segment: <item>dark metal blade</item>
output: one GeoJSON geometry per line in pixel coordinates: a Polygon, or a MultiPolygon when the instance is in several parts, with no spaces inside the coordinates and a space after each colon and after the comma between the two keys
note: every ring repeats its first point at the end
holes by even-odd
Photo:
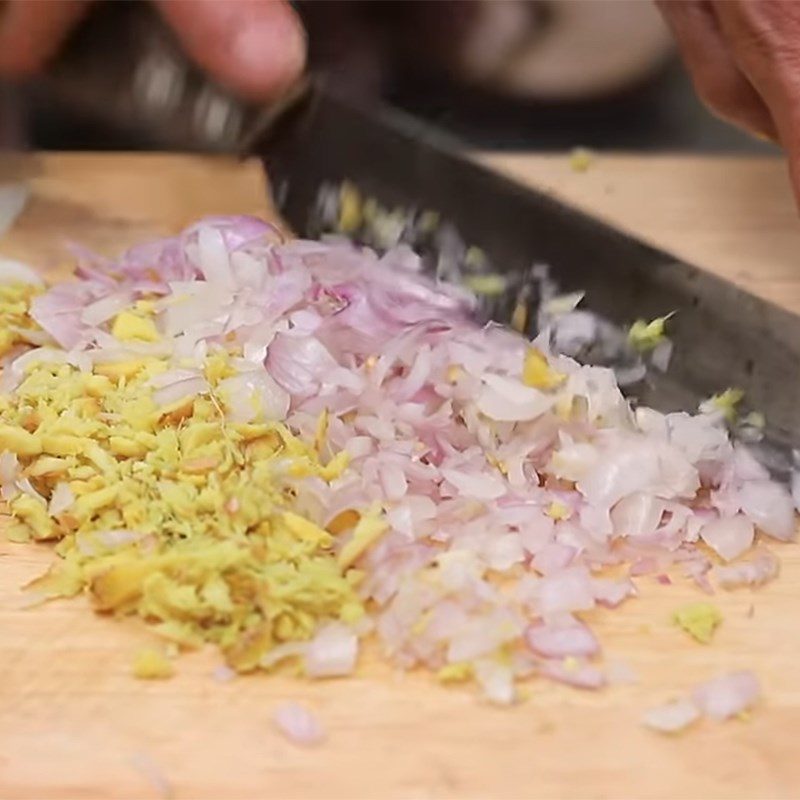
{"type": "Polygon", "coordinates": [[[481,248],[501,271],[525,270],[534,262],[549,264],[563,291],[586,290],[584,306],[621,325],[678,311],[669,329],[675,348],[667,375],[658,377],[642,399],[661,410],[695,410],[699,401],[732,385],[745,390],[749,406],[764,413],[769,423],[769,439],[786,449],[800,440],[800,317],[745,292],[730,283],[610,227],[543,194],[523,186],[471,161],[446,137],[402,113],[387,109],[366,108],[318,86],[292,112],[280,129],[273,127],[253,144],[253,150],[263,158],[273,190],[286,219],[298,233],[307,235],[321,185],[348,180],[385,205],[434,209],[455,226],[466,241],[481,248]]]}

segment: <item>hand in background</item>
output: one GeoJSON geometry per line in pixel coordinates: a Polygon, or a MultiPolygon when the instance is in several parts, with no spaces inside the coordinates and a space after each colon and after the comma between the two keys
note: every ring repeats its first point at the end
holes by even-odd
{"type": "MultiPolygon", "coordinates": [[[[306,39],[300,21],[288,3],[283,0],[154,0],[161,14],[173,29],[188,55],[218,81],[247,99],[265,100],[278,95],[298,77],[304,68],[306,55],[306,39]]],[[[56,56],[60,47],[88,8],[89,0],[7,0],[0,9],[0,75],[19,77],[29,76],[43,69],[49,60],[56,56]]]]}
{"type": "Polygon", "coordinates": [[[660,0],[657,4],[675,36],[698,93],[707,105],[720,116],[753,133],[780,142],[787,154],[796,196],[800,199],[800,3],[775,0],[660,0]]]}

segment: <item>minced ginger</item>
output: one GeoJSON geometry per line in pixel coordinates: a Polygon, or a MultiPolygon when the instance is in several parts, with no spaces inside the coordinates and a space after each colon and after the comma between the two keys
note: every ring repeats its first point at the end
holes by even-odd
{"type": "MultiPolygon", "coordinates": [[[[87,590],[97,611],[141,616],[160,636],[185,648],[212,642],[221,648],[229,665],[240,671],[253,670],[271,647],[282,642],[310,639],[321,620],[354,621],[364,613],[355,589],[360,573],[350,568],[354,559],[386,529],[377,510],[364,516],[354,511],[345,529],[326,530],[292,509],[293,481],[312,475],[330,482],[347,469],[347,453],[331,454],[326,449],[324,419],[315,443],[304,443],[282,423],[265,421],[236,424],[225,419],[225,397],[215,391],[218,382],[233,374],[227,352],[220,350],[206,357],[205,374],[211,392],[158,408],[149,380],[173,367],[165,360],[149,357],[117,363],[102,363],[85,372],[67,363],[31,363],[14,393],[0,395],[0,449],[19,462],[22,478],[6,504],[12,518],[6,534],[15,541],[56,541],[61,560],[31,586],[48,597],[68,597],[87,590]],[[351,535],[354,541],[335,556],[335,534],[351,535]]],[[[150,338],[150,327],[125,318],[116,326],[121,337],[150,338]]],[[[18,325],[29,325],[25,314],[18,314],[18,325]]]]}

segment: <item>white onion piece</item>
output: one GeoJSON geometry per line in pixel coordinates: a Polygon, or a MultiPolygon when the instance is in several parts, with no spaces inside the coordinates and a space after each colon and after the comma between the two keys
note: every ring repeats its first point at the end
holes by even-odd
{"type": "Polygon", "coordinates": [[[180,400],[186,400],[208,392],[210,388],[206,380],[202,377],[192,377],[165,385],[153,392],[153,399],[156,405],[160,407],[170,405],[180,400]]]}
{"type": "Polygon", "coordinates": [[[97,326],[109,320],[116,315],[127,308],[132,304],[133,297],[133,293],[123,289],[122,291],[114,292],[90,304],[84,308],[81,314],[81,319],[86,325],[93,326],[97,326]]]}
{"type": "Polygon", "coordinates": [[[650,355],[650,363],[657,369],[662,372],[666,372],[672,357],[674,346],[673,342],[666,338],[655,347],[650,355]]]}
{"type": "Polygon", "coordinates": [[[596,638],[589,628],[575,619],[564,626],[541,624],[536,624],[529,627],[525,632],[525,641],[532,650],[540,655],[551,658],[562,658],[570,656],[580,656],[587,657],[595,655],[599,652],[599,644],[596,638]]]}
{"type": "Polygon", "coordinates": [[[548,678],[577,688],[593,690],[599,689],[606,685],[606,677],[599,669],[591,665],[579,662],[574,664],[563,661],[548,661],[539,666],[541,674],[548,678]]]}
{"type": "Polygon", "coordinates": [[[195,261],[203,276],[210,284],[214,284],[228,288],[234,286],[234,277],[231,265],[231,260],[221,232],[211,226],[201,226],[198,231],[196,249],[190,251],[190,258],[195,261]]]}
{"type": "Polygon", "coordinates": [[[608,607],[615,608],[619,605],[627,598],[637,594],[636,588],[632,581],[628,579],[616,580],[604,578],[593,578],[591,582],[593,595],[596,601],[600,604],[608,607]]]}
{"type": "MultiPolygon", "coordinates": [[[[24,263],[10,259],[0,258],[0,284],[22,283],[37,286],[43,286],[44,282],[39,274],[33,269],[24,263]]],[[[0,207],[0,229],[2,228],[2,207],[0,207]]],[[[0,203],[3,201],[0,195],[0,203]]],[[[0,237],[3,232],[0,230],[0,237]]],[[[0,192],[2,192],[2,187],[0,187],[0,192]]]]}
{"type": "Polygon", "coordinates": [[[48,363],[57,364],[70,362],[70,355],[68,351],[60,350],[53,347],[41,347],[34,348],[15,358],[9,366],[3,370],[9,372],[13,377],[14,386],[8,391],[13,391],[19,381],[21,381],[28,367],[40,363],[48,363]]]}
{"type": "Polygon", "coordinates": [[[519,381],[492,374],[485,374],[483,378],[484,385],[477,399],[478,410],[494,421],[525,421],[534,419],[547,411],[554,403],[553,398],[535,389],[526,386],[519,381]]]}
{"type": "Polygon", "coordinates": [[[590,609],[594,607],[595,599],[590,576],[586,570],[579,567],[565,569],[543,578],[539,585],[538,607],[542,616],[561,612],[570,612],[590,609]]]}
{"type": "Polygon", "coordinates": [[[144,538],[144,534],[139,531],[124,529],[99,531],[93,534],[100,543],[106,548],[111,550],[126,546],[144,538]]]}
{"type": "Polygon", "coordinates": [[[541,513],[540,509],[535,509],[532,511],[528,512],[528,518],[520,527],[520,537],[524,548],[531,554],[536,554],[548,544],[552,541],[555,524],[552,518],[541,513]]]}
{"type": "Polygon", "coordinates": [[[276,645],[267,651],[260,659],[259,665],[265,669],[270,669],[276,665],[288,659],[303,656],[307,647],[307,642],[289,641],[276,645]]]}
{"type": "Polygon", "coordinates": [[[75,497],[67,482],[58,482],[53,491],[49,502],[48,511],[50,516],[56,517],[69,508],[75,502],[75,497]]]}
{"type": "Polygon", "coordinates": [[[446,656],[448,663],[458,663],[466,661],[470,661],[493,652],[504,643],[515,640],[521,633],[519,624],[513,621],[507,613],[499,611],[490,616],[471,619],[451,639],[446,656]]]}
{"type": "Polygon", "coordinates": [[[763,532],[779,540],[788,541],[794,537],[797,525],[792,497],[785,487],[772,481],[764,480],[746,481],[738,493],[742,512],[763,532]]]}
{"type": "Polygon", "coordinates": [[[509,666],[501,664],[494,660],[480,659],[474,663],[475,676],[487,699],[498,705],[506,706],[514,703],[517,696],[514,680],[514,672],[509,666]]]}
{"type": "Polygon", "coordinates": [[[698,709],[690,700],[683,698],[647,710],[641,719],[645,726],[662,733],[677,733],[685,729],[701,717],[698,709]]]}
{"type": "Polygon", "coordinates": [[[716,520],[708,523],[701,528],[700,535],[704,542],[726,561],[730,561],[748,550],[753,542],[755,533],[753,525],[742,513],[729,518],[716,520]]]}
{"type": "Polygon", "coordinates": [[[616,534],[622,536],[648,536],[654,533],[658,527],[665,510],[665,504],[663,500],[652,495],[641,492],[636,492],[625,497],[615,504],[611,511],[611,518],[616,534]]]}
{"type": "Polygon", "coordinates": [[[295,744],[303,746],[311,746],[321,743],[325,738],[325,732],[316,715],[304,706],[294,702],[286,702],[278,706],[273,712],[273,720],[278,730],[288,739],[295,744]]]}
{"type": "Polygon", "coordinates": [[[143,539],[145,535],[141,532],[127,529],[111,529],[91,533],[81,532],[76,533],[75,539],[79,551],[82,555],[95,556],[108,551],[113,551],[134,543],[143,539]]]}
{"type": "Polygon", "coordinates": [[[358,652],[358,640],[355,634],[346,626],[340,623],[330,623],[320,629],[306,647],[304,664],[305,672],[309,677],[316,678],[338,677],[350,674],[354,670],[358,652]]]}
{"type": "Polygon", "coordinates": [[[626,496],[646,489],[656,484],[660,476],[658,455],[654,448],[643,441],[620,442],[611,452],[606,452],[595,467],[583,478],[578,482],[578,488],[591,504],[609,508],[626,496]]]}
{"type": "Polygon", "coordinates": [[[751,671],[738,671],[721,676],[699,685],[693,690],[692,695],[693,702],[705,716],[717,721],[723,721],[747,710],[756,703],[760,695],[760,688],[758,680],[751,671]]]}
{"type": "Polygon", "coordinates": [[[614,373],[618,383],[622,387],[629,386],[644,379],[647,373],[647,368],[645,363],[641,360],[629,366],[614,366],[614,373]]]}
{"type": "Polygon", "coordinates": [[[398,464],[392,463],[384,464],[380,469],[380,480],[385,496],[391,500],[400,500],[406,493],[408,489],[408,481],[403,470],[398,464]]]}
{"type": "Polygon", "coordinates": [[[160,389],[178,383],[185,381],[191,381],[203,377],[202,372],[198,369],[175,369],[157,374],[150,379],[149,384],[155,388],[160,389]]]}
{"type": "Polygon", "coordinates": [[[257,418],[269,421],[285,419],[289,410],[290,396],[263,368],[240,373],[219,382],[216,389],[224,399],[231,421],[239,423],[245,423],[257,418]]]}
{"type": "Polygon", "coordinates": [[[484,547],[482,552],[484,560],[490,569],[504,572],[516,564],[522,563],[525,557],[524,550],[519,535],[515,533],[508,533],[496,536],[492,536],[484,547]]]}
{"type": "Polygon", "coordinates": [[[197,281],[193,282],[170,283],[172,294],[162,314],[165,335],[174,336],[189,331],[194,326],[217,322],[219,326],[219,332],[222,332],[226,311],[233,299],[232,292],[210,283],[197,281]]]}
{"type": "Polygon", "coordinates": [[[7,501],[13,499],[19,492],[17,481],[19,474],[19,466],[17,457],[15,453],[5,451],[0,454],[0,483],[2,499],[7,501]]]}
{"type": "Polygon", "coordinates": [[[532,566],[543,575],[549,575],[567,568],[573,560],[577,554],[577,549],[569,545],[553,542],[538,550],[532,562],[532,566]]]}
{"type": "Polygon", "coordinates": [[[555,453],[550,464],[550,469],[556,477],[573,481],[578,481],[584,478],[589,471],[597,465],[601,455],[596,446],[585,442],[579,442],[565,441],[563,436],[559,448],[555,453]]]}
{"type": "Polygon", "coordinates": [[[237,287],[255,289],[261,287],[265,279],[268,274],[261,260],[243,251],[237,251],[230,254],[230,263],[237,287]]]}
{"type": "Polygon", "coordinates": [[[758,547],[755,552],[753,558],[725,566],[718,566],[713,570],[713,574],[719,584],[722,588],[729,589],[744,585],[757,586],[763,585],[776,577],[779,571],[779,561],[777,557],[764,547],[758,547]]]}
{"type": "Polygon", "coordinates": [[[484,473],[472,475],[452,469],[442,469],[442,475],[449,483],[453,485],[460,495],[474,498],[480,500],[493,500],[506,493],[506,486],[503,480],[497,476],[484,473]]]}
{"type": "Polygon", "coordinates": [[[337,364],[329,352],[319,340],[311,336],[291,337],[284,334],[278,334],[269,346],[267,361],[267,368],[273,378],[289,393],[304,395],[316,391],[324,376],[337,368],[337,364]]]}
{"type": "Polygon", "coordinates": [[[575,310],[568,313],[561,315],[552,323],[553,339],[553,346],[559,352],[569,355],[574,355],[578,353],[585,347],[591,344],[597,338],[598,320],[594,314],[581,310],[575,310]]]}

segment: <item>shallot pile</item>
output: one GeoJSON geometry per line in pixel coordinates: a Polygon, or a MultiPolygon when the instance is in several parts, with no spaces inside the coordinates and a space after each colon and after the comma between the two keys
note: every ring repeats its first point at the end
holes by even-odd
{"type": "MultiPolygon", "coordinates": [[[[401,668],[426,666],[446,682],[474,678],[494,703],[514,702],[519,678],[534,676],[597,689],[610,680],[600,658],[600,643],[580,614],[597,606],[615,608],[636,595],[639,575],[687,577],[704,589],[765,582],[777,573],[777,558],[765,547],[768,539],[790,540],[795,532],[795,506],[788,490],[774,481],[743,445],[731,443],[722,414],[661,413],[627,403],[610,368],[583,365],[551,350],[548,330],[532,342],[510,330],[473,321],[474,297],[462,287],[435,283],[421,274],[419,258],[402,246],[382,255],[342,243],[283,240],[274,228],[254,218],[207,218],[178,236],[137,246],[114,262],[81,253],[75,281],[31,292],[28,310],[14,318],[3,369],[0,437],[3,495],[17,520],[17,538],[58,539],[62,561],[38,588],[55,595],[87,590],[102,610],[138,614],[160,634],[186,647],[213,640],[235,670],[278,669],[288,661],[312,676],[349,675],[356,667],[360,639],[374,634],[386,658],[401,668]],[[92,381],[94,426],[53,432],[70,414],[82,419],[81,393],[56,399],[53,380],[70,380],[92,381]],[[115,482],[124,481],[127,503],[163,506],[127,517],[110,502],[115,482]],[[83,436],[80,448],[57,436],[83,436]],[[60,401],[58,421],[46,409],[60,401]],[[126,411],[135,402],[143,418],[126,411]],[[315,591],[327,602],[307,601],[315,591]],[[124,422],[132,433],[112,430],[124,422]]],[[[18,267],[4,281],[38,281],[18,267]]]]}

